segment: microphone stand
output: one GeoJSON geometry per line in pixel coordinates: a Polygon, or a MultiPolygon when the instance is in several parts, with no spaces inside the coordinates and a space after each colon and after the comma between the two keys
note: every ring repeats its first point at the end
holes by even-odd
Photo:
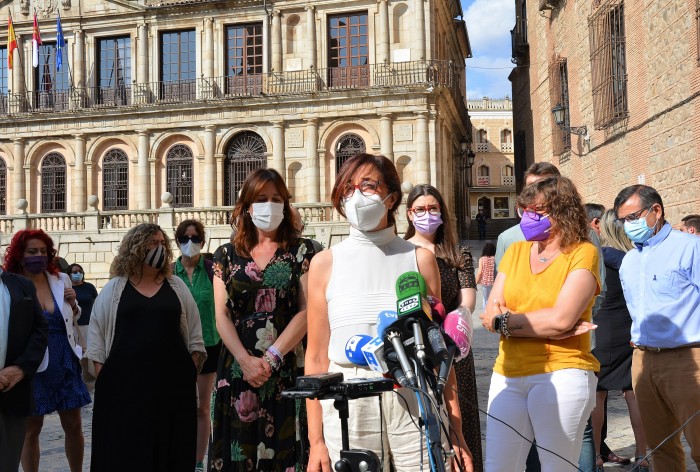
{"type": "Polygon", "coordinates": [[[420,391],[417,394],[423,397],[425,401],[422,401],[426,419],[426,423],[425,427],[430,447],[428,453],[433,458],[430,462],[433,472],[446,472],[445,459],[442,448],[440,427],[437,416],[427,390],[428,387],[425,374],[422,368],[416,368],[420,391]]]}

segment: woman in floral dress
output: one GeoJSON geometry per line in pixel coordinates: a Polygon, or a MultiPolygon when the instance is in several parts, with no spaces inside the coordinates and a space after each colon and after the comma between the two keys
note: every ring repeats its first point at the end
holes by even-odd
{"type": "Polygon", "coordinates": [[[301,428],[305,423],[300,401],[281,399],[280,392],[293,386],[303,358],[302,339],[306,333],[306,273],[314,251],[311,241],[299,237],[289,201],[290,195],[280,174],[271,169],[260,169],[248,174],[231,217],[237,229],[234,241],[219,248],[214,255],[215,270],[214,287],[217,327],[224,344],[218,369],[213,403],[213,446],[210,456],[211,469],[218,471],[275,471],[292,472],[303,468],[306,437],[301,428]]]}

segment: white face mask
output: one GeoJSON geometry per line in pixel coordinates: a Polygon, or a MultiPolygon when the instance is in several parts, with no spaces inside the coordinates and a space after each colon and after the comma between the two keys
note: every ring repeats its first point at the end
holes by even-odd
{"type": "Polygon", "coordinates": [[[181,252],[183,256],[192,258],[198,256],[201,251],[201,244],[195,243],[190,240],[186,244],[182,244],[180,247],[181,252]]]}
{"type": "Polygon", "coordinates": [[[282,203],[270,202],[257,202],[252,204],[252,211],[250,215],[253,223],[256,227],[262,231],[267,232],[276,230],[284,219],[284,206],[282,203]]]}
{"type": "Polygon", "coordinates": [[[380,196],[376,194],[369,196],[363,195],[359,189],[355,189],[355,191],[351,197],[343,202],[344,212],[350,225],[361,231],[371,231],[377,228],[381,221],[388,211],[383,202],[390,196],[387,196],[383,201],[380,196]]]}

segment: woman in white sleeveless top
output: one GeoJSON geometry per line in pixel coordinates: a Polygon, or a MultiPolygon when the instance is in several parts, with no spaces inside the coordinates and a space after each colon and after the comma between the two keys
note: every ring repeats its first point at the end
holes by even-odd
{"type": "MultiPolygon", "coordinates": [[[[308,343],[305,363],[307,375],[324,372],[342,372],[345,378],[377,377],[382,375],[367,368],[355,365],[346,358],[345,345],[350,337],[360,334],[376,337],[377,314],[385,310],[396,310],[395,282],[399,276],[408,271],[419,271],[425,279],[430,294],[440,294],[440,281],[437,263],[432,253],[398,237],[395,231],[395,213],[401,202],[400,181],[394,165],[386,157],[361,154],[350,158],[339,171],[331,196],[335,209],[348,219],[351,226],[349,238],[316,256],[311,263],[309,272],[308,325],[308,343]]],[[[416,426],[420,417],[414,393],[408,389],[402,388],[397,391],[405,401],[395,392],[383,393],[381,403],[374,397],[350,401],[349,440],[351,449],[368,449],[375,452],[388,472],[390,462],[396,471],[430,469],[422,435],[416,426]]],[[[339,416],[331,401],[308,401],[308,418],[310,449],[308,472],[331,472],[342,447],[339,416]]],[[[471,458],[463,437],[454,370],[444,391],[448,410],[451,441],[458,456],[471,472],[471,458]]],[[[443,437],[443,445],[447,451],[447,438],[443,437]]]]}

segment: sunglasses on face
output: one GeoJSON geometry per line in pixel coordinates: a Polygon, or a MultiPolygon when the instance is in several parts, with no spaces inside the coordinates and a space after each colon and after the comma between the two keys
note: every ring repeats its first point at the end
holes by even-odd
{"type": "Polygon", "coordinates": [[[178,237],[178,241],[182,246],[182,244],[186,244],[190,241],[191,241],[195,244],[200,244],[202,243],[202,239],[201,237],[196,235],[192,236],[185,236],[187,235],[178,237]]]}

